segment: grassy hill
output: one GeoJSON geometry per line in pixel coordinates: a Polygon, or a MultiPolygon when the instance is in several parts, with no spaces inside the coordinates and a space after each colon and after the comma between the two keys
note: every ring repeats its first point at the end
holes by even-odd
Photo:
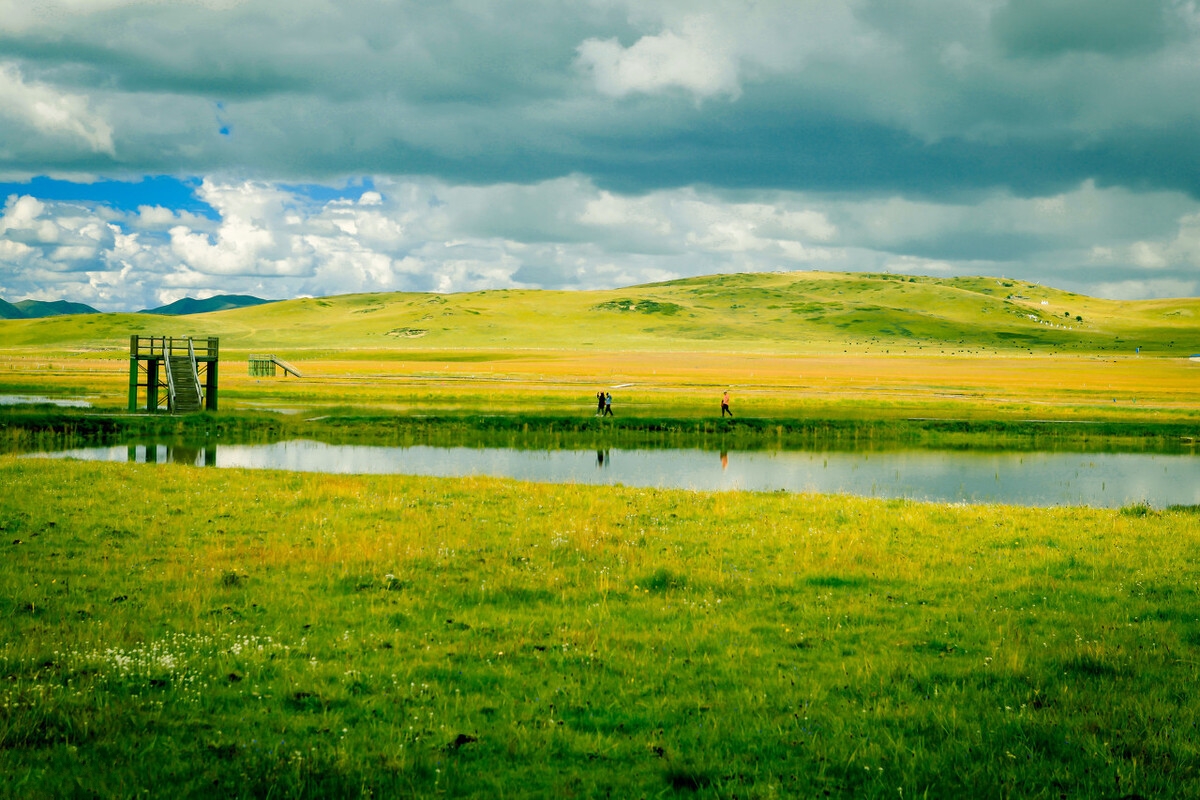
{"type": "Polygon", "coordinates": [[[500,290],[457,294],[377,293],[294,300],[179,318],[167,318],[138,314],[102,314],[0,322],[0,337],[7,345],[124,348],[130,335],[220,335],[223,349],[342,352],[532,349],[798,353],[823,352],[1024,352],[1125,353],[1140,347],[1143,354],[1186,356],[1200,351],[1200,299],[1110,302],[1019,281],[988,278],[935,278],[874,274],[800,272],[715,275],[605,291],[500,290]]]}
{"type": "Polygon", "coordinates": [[[88,314],[101,313],[89,305],[64,300],[49,301],[25,300],[13,304],[27,318],[39,318],[63,315],[88,314]]]}
{"type": "Polygon", "coordinates": [[[18,307],[0,298],[0,319],[18,319],[25,318],[25,314],[18,307]]]}
{"type": "Polygon", "coordinates": [[[14,304],[0,299],[0,319],[32,319],[64,315],[87,314],[96,314],[101,313],[94,308],[85,304],[72,302],[63,300],[55,301],[24,300],[14,304]]]}
{"type": "Polygon", "coordinates": [[[197,299],[186,297],[166,305],[150,309],[144,309],[137,313],[171,316],[191,315],[261,305],[271,302],[257,297],[246,295],[218,295],[203,299],[197,299]]]}

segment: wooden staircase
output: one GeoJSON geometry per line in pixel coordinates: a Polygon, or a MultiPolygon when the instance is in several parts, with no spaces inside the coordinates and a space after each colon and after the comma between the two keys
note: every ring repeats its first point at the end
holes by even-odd
{"type": "Polygon", "coordinates": [[[219,346],[218,337],[206,337],[196,340],[192,337],[161,337],[133,334],[130,338],[129,411],[135,411],[143,406],[147,412],[155,413],[163,410],[164,401],[168,412],[176,415],[217,410],[219,346]],[[165,399],[161,389],[167,389],[165,399]]]}
{"type": "Polygon", "coordinates": [[[166,361],[170,391],[169,413],[184,414],[199,412],[203,407],[200,387],[196,377],[196,368],[193,359],[187,355],[171,355],[166,361]]]}

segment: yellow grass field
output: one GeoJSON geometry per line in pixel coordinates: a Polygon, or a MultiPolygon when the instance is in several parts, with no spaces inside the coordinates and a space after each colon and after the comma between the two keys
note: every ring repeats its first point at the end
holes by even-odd
{"type": "MultiPolygon", "coordinates": [[[[278,409],[309,410],[338,406],[408,414],[493,409],[498,412],[588,413],[597,390],[613,391],[615,407],[625,413],[703,415],[715,411],[722,390],[731,390],[735,409],[746,416],[791,417],[874,409],[880,413],[979,418],[1187,419],[1200,417],[1200,364],[1184,359],[1113,356],[1103,357],[1003,355],[984,356],[802,355],[788,357],[755,353],[599,353],[527,350],[424,353],[418,361],[399,353],[356,354],[356,359],[306,359],[302,353],[288,355],[304,376],[249,377],[245,354],[225,351],[220,367],[220,401],[222,410],[278,409]]],[[[129,359],[118,354],[60,353],[53,357],[27,352],[0,351],[0,384],[9,392],[83,397],[99,408],[124,408],[128,402],[129,359]]]]}
{"type": "Polygon", "coordinates": [[[189,317],[112,314],[0,321],[0,392],[82,397],[100,409],[127,407],[130,334],[220,336],[220,404],[221,410],[355,408],[401,414],[472,412],[589,413],[597,390],[612,391],[617,414],[703,416],[716,412],[721,391],[732,391],[735,413],[762,418],[868,414],[962,418],[1174,421],[1200,419],[1200,362],[1188,358],[1200,350],[1200,299],[1115,303],[1011,281],[813,273],[717,276],[599,292],[494,291],[459,295],[374,294],[290,301],[189,317]],[[273,353],[297,366],[305,377],[250,378],[246,362],[250,353],[273,353]]]}

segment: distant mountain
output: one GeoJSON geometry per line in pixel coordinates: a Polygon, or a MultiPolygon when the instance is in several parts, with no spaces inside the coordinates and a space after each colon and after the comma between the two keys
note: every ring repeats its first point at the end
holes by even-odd
{"type": "Polygon", "coordinates": [[[23,318],[40,318],[73,314],[97,314],[101,312],[85,304],[61,300],[55,301],[24,300],[11,305],[20,311],[23,318]]]}
{"type": "Polygon", "coordinates": [[[184,298],[161,307],[139,311],[138,313],[178,316],[204,313],[260,305],[273,302],[252,296],[242,295],[218,295],[202,300],[184,298]]]}
{"type": "Polygon", "coordinates": [[[21,319],[26,318],[24,313],[16,306],[0,298],[0,319],[21,319]]]}

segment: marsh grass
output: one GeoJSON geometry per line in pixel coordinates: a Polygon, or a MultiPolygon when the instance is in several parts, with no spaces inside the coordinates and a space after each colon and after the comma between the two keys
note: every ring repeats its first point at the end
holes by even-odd
{"type": "Polygon", "coordinates": [[[240,412],[178,416],[139,414],[97,414],[76,409],[0,408],[0,453],[49,452],[91,446],[167,444],[186,451],[220,444],[258,444],[306,438],[331,444],[363,444],[394,446],[496,447],[539,450],[660,447],[717,450],[801,449],[860,452],[918,448],[960,450],[1196,453],[1198,423],[1174,421],[1096,421],[1085,424],[1069,421],[898,419],[885,417],[771,419],[742,417],[735,420],[634,416],[615,419],[537,414],[387,415],[350,408],[314,416],[240,412]]]}
{"type": "Polygon", "coordinates": [[[0,459],[0,773],[8,796],[511,796],[1192,797],[1200,790],[1197,680],[1200,658],[1196,515],[1193,509],[1122,511],[943,505],[790,494],[702,493],[519,483],[499,480],[316,475],[28,460],[0,459]]]}

